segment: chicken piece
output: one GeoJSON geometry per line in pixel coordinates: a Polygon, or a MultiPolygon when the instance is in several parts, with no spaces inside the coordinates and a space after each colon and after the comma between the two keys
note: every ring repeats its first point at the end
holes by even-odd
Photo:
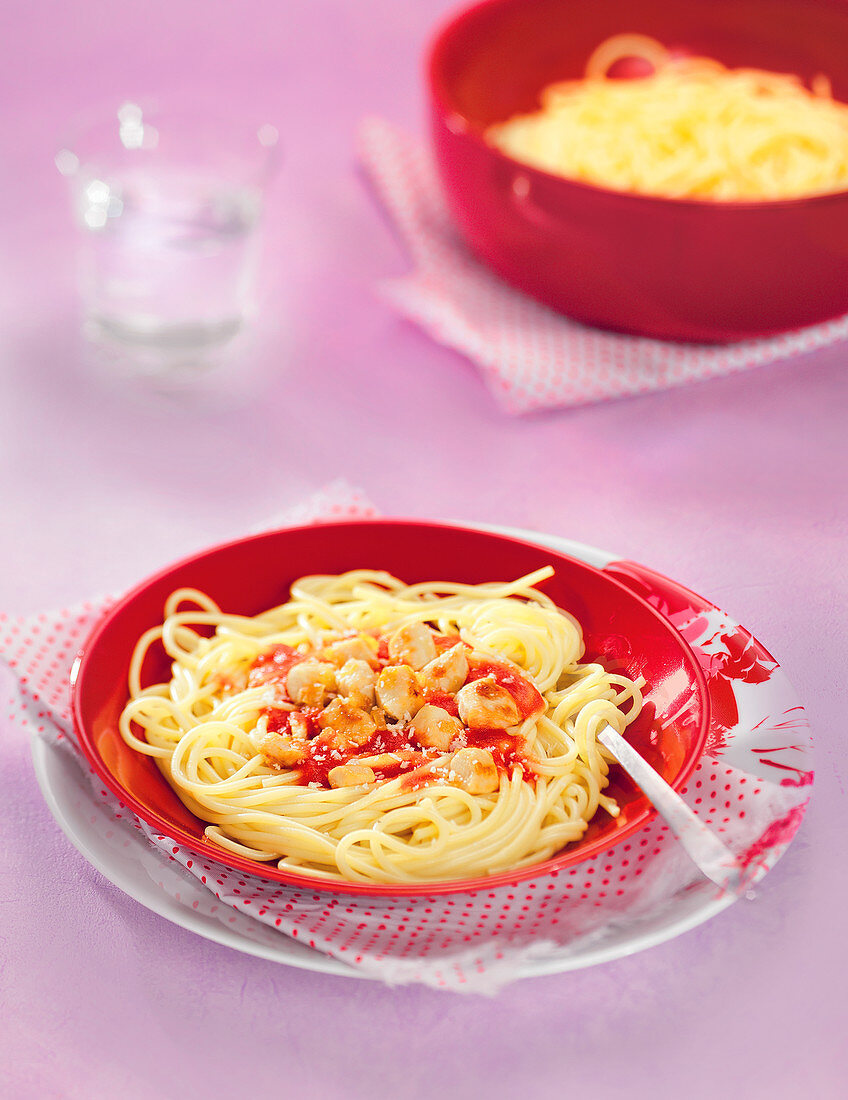
{"type": "Polygon", "coordinates": [[[405,764],[409,766],[416,765],[422,762],[425,758],[424,754],[420,749],[406,748],[391,752],[386,752],[371,754],[364,753],[357,757],[357,763],[361,763],[377,770],[384,770],[397,769],[401,765],[405,764]]]}
{"type": "Polygon", "coordinates": [[[387,642],[389,656],[394,660],[403,662],[415,669],[421,669],[438,655],[432,631],[424,623],[414,622],[403,626],[390,635],[387,642]]]}
{"type": "Polygon", "coordinates": [[[345,662],[336,674],[336,682],[339,693],[343,696],[357,699],[361,705],[373,706],[375,699],[376,674],[367,662],[363,660],[351,658],[345,662]]]}
{"type": "Polygon", "coordinates": [[[311,725],[305,715],[298,711],[292,711],[289,715],[289,731],[291,736],[297,740],[306,741],[312,732],[311,725]]]}
{"type": "Polygon", "coordinates": [[[409,721],[423,706],[423,694],[414,671],[406,665],[384,667],[376,681],[376,697],[379,704],[388,715],[397,720],[409,721]]]}
{"type": "Polygon", "coordinates": [[[354,763],[335,767],[328,772],[328,780],[332,788],[337,788],[357,786],[375,782],[375,774],[372,768],[366,765],[354,763]]]}
{"type": "Polygon", "coordinates": [[[469,793],[474,794],[483,794],[492,793],[498,790],[500,781],[498,771],[491,753],[484,749],[472,747],[459,749],[453,756],[449,765],[448,779],[469,793]]]}
{"type": "Polygon", "coordinates": [[[420,745],[425,748],[435,748],[446,751],[455,737],[462,732],[464,727],[459,720],[440,707],[426,704],[416,714],[410,725],[410,730],[420,745]]]}
{"type": "Polygon", "coordinates": [[[310,657],[293,665],[286,678],[286,689],[289,697],[300,706],[322,706],[329,696],[336,689],[335,668],[330,664],[310,657]]]}
{"type": "Polygon", "coordinates": [[[354,637],[345,638],[327,645],[323,650],[321,656],[336,666],[341,667],[348,661],[352,659],[370,663],[375,661],[376,655],[376,642],[371,646],[367,637],[361,634],[354,637]]]}
{"type": "Polygon", "coordinates": [[[521,713],[515,700],[508,690],[497,682],[493,674],[464,685],[456,695],[459,714],[463,722],[470,728],[502,729],[518,724],[521,720],[521,713]]]}
{"type": "Polygon", "coordinates": [[[453,694],[459,690],[465,682],[469,669],[466,653],[466,647],[462,644],[456,644],[425,665],[421,671],[421,675],[425,685],[429,689],[453,694]]]}
{"type": "Polygon", "coordinates": [[[370,713],[371,717],[375,723],[377,730],[385,730],[387,726],[386,714],[380,706],[376,705],[370,709],[370,713]]]}
{"type": "Polygon", "coordinates": [[[305,761],[308,755],[308,741],[304,738],[278,732],[270,732],[260,741],[260,752],[266,763],[273,767],[284,768],[293,767],[305,761]]]}
{"type": "Polygon", "coordinates": [[[358,758],[357,763],[369,766],[373,769],[382,769],[394,767],[404,760],[420,756],[411,750],[402,750],[399,752],[386,752],[369,755],[363,755],[358,758]]]}
{"type": "Polygon", "coordinates": [[[318,717],[317,723],[322,732],[318,736],[317,740],[333,749],[345,749],[351,746],[359,746],[368,742],[377,729],[377,725],[371,715],[356,705],[355,701],[338,697],[329,703],[318,717]]]}

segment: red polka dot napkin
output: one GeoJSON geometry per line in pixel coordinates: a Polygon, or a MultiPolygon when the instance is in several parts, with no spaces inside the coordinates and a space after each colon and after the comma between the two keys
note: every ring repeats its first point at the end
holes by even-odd
{"type": "Polygon", "coordinates": [[[437,340],[456,349],[476,363],[493,394],[508,413],[523,413],[538,408],[572,406],[662,389],[732,373],[811,351],[848,336],[848,316],[771,338],[720,346],[675,343],[603,332],[569,320],[510,287],[477,261],[460,239],[449,216],[433,164],[423,144],[382,120],[371,118],[361,123],[358,154],[409,250],[414,266],[412,273],[382,283],[381,293],[398,311],[421,326],[437,340]]]}
{"type": "MultiPolygon", "coordinates": [[[[256,875],[238,874],[182,848],[135,816],[103,787],[74,746],[67,678],[76,653],[111,599],[20,619],[0,615],[0,654],[18,681],[7,711],[10,728],[46,739],[55,750],[71,756],[91,779],[88,809],[118,852],[142,844],[142,860],[155,885],[180,904],[221,921],[247,938],[266,943],[281,933],[385,983],[419,982],[439,988],[492,993],[506,983],[532,973],[589,965],[669,938],[733,901],[700,875],[660,819],[627,841],[575,867],[509,887],[447,897],[390,898],[382,900],[293,889],[256,875]]],[[[797,749],[806,721],[775,663],[743,629],[706,603],[673,586],[665,592],[641,566],[615,564],[667,614],[693,647],[711,683],[715,711],[707,755],[701,760],[684,794],[696,813],[719,834],[749,870],[752,886],[779,858],[800,824],[813,773],[787,765],[786,749],[797,749]],[[754,754],[734,752],[734,737],[753,725],[758,730],[754,754]]],[[[375,515],[367,500],[339,483],[285,517],[291,523],[375,515]]],[[[789,753],[789,765],[798,765],[798,752],[789,753]]]]}

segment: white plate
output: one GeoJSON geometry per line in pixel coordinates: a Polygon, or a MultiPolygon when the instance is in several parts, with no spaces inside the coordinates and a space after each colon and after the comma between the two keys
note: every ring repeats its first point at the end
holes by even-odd
{"type": "MultiPolygon", "coordinates": [[[[60,827],[86,860],[129,896],[177,925],[236,950],[290,966],[349,977],[375,978],[298,942],[226,906],[216,905],[207,890],[181,867],[167,865],[139,830],[117,828],[105,805],[96,798],[72,751],[36,737],[31,741],[34,767],[43,796],[60,827]]],[[[671,903],[659,904],[637,924],[610,924],[552,957],[523,960],[517,976],[528,977],[578,969],[629,955],[671,939],[699,925],[731,905],[736,897],[716,894],[714,886],[704,881],[703,889],[695,889],[671,903]]],[[[517,529],[486,525],[485,529],[547,546],[600,568],[618,559],[615,555],[572,541],[517,529]]],[[[740,722],[722,759],[747,771],[763,760],[753,747],[762,737],[751,737],[743,726],[744,700],[738,698],[740,722]]],[[[776,712],[791,709],[803,713],[784,677],[780,676],[772,685],[776,712]]],[[[809,745],[796,727],[785,747],[805,755],[809,745]]],[[[758,877],[762,877],[776,862],[786,846],[778,846],[771,852],[758,877]]]]}

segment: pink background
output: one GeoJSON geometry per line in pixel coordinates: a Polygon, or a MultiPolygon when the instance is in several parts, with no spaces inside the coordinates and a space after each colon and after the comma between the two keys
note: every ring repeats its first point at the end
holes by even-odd
{"type": "Polygon", "coordinates": [[[244,1093],[319,1097],[559,1095],[625,1089],[631,1097],[844,1095],[845,836],[846,490],[848,411],[844,345],[733,377],[640,398],[515,419],[500,412],[472,365],[392,314],[374,293],[379,279],[406,271],[408,263],[355,164],[355,125],[370,112],[422,133],[421,48],[446,5],[439,0],[278,0],[274,3],[90,2],[83,8],[36,0],[5,8],[0,33],[0,559],[0,609],[23,614],[128,587],[175,557],[250,529],[339,475],[360,486],[384,514],[517,524],[587,542],[651,565],[713,599],[752,630],[780,661],[807,707],[817,741],[817,777],[811,807],[793,846],[751,901],[664,946],[591,970],[521,982],[491,1000],[373,984],[303,972],[237,954],[169,924],[110,886],[65,840],[40,798],[25,745],[16,730],[0,728],[0,779],[4,842],[0,854],[0,999],[0,1082],[11,1097],[142,1097],[244,1093]],[[73,242],[64,184],[52,165],[64,124],[72,113],[152,91],[165,97],[191,93],[279,125],[286,163],[269,196],[261,321],[254,349],[235,368],[187,394],[167,397],[92,369],[77,337],[73,242]]]}

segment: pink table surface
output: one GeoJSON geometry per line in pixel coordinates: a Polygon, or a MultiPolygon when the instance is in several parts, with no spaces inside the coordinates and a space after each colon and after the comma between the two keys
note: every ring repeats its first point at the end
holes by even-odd
{"type": "Polygon", "coordinates": [[[405,271],[407,261],[355,165],[354,127],[369,112],[422,132],[421,51],[443,0],[280,0],[248,3],[91,0],[83,6],[36,0],[5,8],[0,42],[0,500],[0,608],[21,614],[128,587],[151,570],[203,545],[241,533],[340,475],[361,487],[384,513],[521,525],[591,543],[652,565],[710,597],[752,629],[781,662],[809,710],[817,745],[817,776],[812,804],[796,841],[756,897],[668,944],[595,969],[519,982],[492,999],[384,986],[290,969],[207,942],[145,910],[94,871],[63,837],[39,796],[26,745],[14,729],[0,728],[0,915],[0,1094],[11,1097],[315,1096],[319,1098],[626,1094],[632,1097],[835,1097],[844,1095],[847,864],[845,859],[846,475],[848,464],[848,350],[844,345],[743,375],[640,398],[512,420],[499,411],[472,365],[393,315],[374,293],[378,279],[405,271]],[[287,162],[269,198],[263,310],[256,351],[209,391],[168,398],[92,373],[77,339],[72,242],[64,186],[51,161],[68,114],[150,90],[175,95],[200,89],[212,103],[263,113],[280,127],[287,162]]]}

